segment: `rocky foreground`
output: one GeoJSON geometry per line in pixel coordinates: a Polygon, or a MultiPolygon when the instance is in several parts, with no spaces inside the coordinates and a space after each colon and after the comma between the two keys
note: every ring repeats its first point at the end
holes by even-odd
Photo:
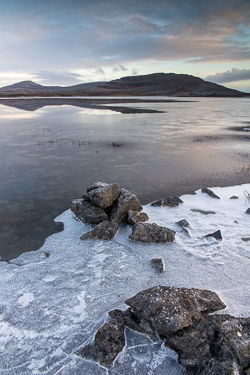
{"type": "MultiPolygon", "coordinates": [[[[137,294],[124,302],[130,307],[126,311],[118,310],[113,310],[108,313],[111,319],[100,328],[95,336],[94,342],[77,351],[77,354],[87,359],[98,362],[101,366],[110,367],[125,345],[124,327],[146,334],[154,341],[160,339],[164,340],[166,346],[176,351],[179,357],[179,362],[187,369],[188,374],[209,375],[250,375],[250,318],[239,318],[226,314],[213,314],[226,307],[216,293],[207,290],[182,288],[158,285],[137,294]]],[[[93,230],[79,237],[83,240],[109,240],[113,238],[120,224],[125,223],[133,226],[129,239],[146,243],[153,242],[159,242],[166,243],[174,241],[175,233],[172,229],[159,226],[153,223],[146,223],[148,216],[142,212],[142,207],[137,197],[125,189],[121,189],[117,184],[108,184],[97,181],[88,188],[82,199],[72,200],[71,209],[80,220],[96,225],[93,230]]],[[[168,197],[152,203],[151,206],[178,206],[182,201],[177,197],[168,197]]],[[[152,259],[150,263],[161,271],[165,270],[161,259],[152,259]]],[[[177,223],[188,233],[189,223],[184,219],[177,223]]],[[[221,199],[207,188],[201,191],[216,199],[221,199]]],[[[206,236],[212,236],[218,240],[222,239],[220,230],[206,236]]],[[[202,212],[205,216],[208,212],[202,212]]]]}

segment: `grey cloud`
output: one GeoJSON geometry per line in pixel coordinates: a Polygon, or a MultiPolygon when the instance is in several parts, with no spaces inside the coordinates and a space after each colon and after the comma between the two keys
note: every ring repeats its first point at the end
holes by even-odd
{"type": "Polygon", "coordinates": [[[43,84],[49,84],[54,81],[54,84],[67,85],[72,85],[82,83],[85,77],[79,74],[65,71],[57,72],[59,71],[38,71],[40,72],[32,73],[32,75],[36,78],[41,79],[43,84]]]}
{"type": "Polygon", "coordinates": [[[137,69],[132,69],[132,75],[138,75],[138,73],[137,69]]]}
{"type": "Polygon", "coordinates": [[[120,70],[123,71],[128,71],[128,69],[122,65],[119,65],[120,70]]]}
{"type": "Polygon", "coordinates": [[[120,71],[119,67],[115,66],[114,68],[113,66],[113,72],[117,72],[120,71]]]}
{"type": "Polygon", "coordinates": [[[226,83],[230,82],[246,80],[250,80],[250,69],[242,69],[242,70],[235,68],[230,69],[232,70],[227,70],[226,72],[222,73],[217,73],[213,75],[210,75],[205,78],[206,80],[218,83],[226,83]]]}

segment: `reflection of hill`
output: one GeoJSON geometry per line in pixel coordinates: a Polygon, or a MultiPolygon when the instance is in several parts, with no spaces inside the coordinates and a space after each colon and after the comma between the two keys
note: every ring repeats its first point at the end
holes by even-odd
{"type": "Polygon", "coordinates": [[[28,111],[35,111],[46,106],[53,106],[70,105],[84,108],[97,109],[102,109],[100,110],[108,109],[116,112],[125,113],[156,113],[162,112],[156,110],[150,109],[138,108],[119,106],[115,106],[112,104],[125,103],[142,103],[173,102],[176,100],[164,100],[126,99],[62,99],[37,99],[0,99],[0,104],[28,111]]]}

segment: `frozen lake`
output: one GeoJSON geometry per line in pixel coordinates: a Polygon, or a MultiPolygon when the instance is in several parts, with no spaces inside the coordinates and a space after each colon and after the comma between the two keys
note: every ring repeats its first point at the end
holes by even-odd
{"type": "Polygon", "coordinates": [[[53,222],[54,218],[70,207],[70,199],[80,197],[87,186],[97,180],[108,182],[115,182],[136,194],[143,204],[165,196],[186,194],[205,186],[226,186],[249,182],[250,158],[250,98],[182,98],[179,102],[115,104],[113,106],[148,109],[161,111],[164,113],[124,113],[112,110],[106,103],[101,110],[91,106],[87,108],[77,105],[65,105],[65,98],[62,105],[43,106],[43,99],[16,100],[9,102],[1,100],[0,109],[0,221],[1,225],[0,240],[1,245],[0,254],[2,260],[8,260],[16,257],[23,252],[40,248],[46,237],[60,228],[53,222]]]}

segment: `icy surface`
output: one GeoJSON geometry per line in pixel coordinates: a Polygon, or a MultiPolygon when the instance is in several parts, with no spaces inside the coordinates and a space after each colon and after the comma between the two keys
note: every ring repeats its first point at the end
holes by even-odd
{"type": "Polygon", "coordinates": [[[142,290],[157,285],[168,285],[209,289],[217,292],[227,307],[224,311],[235,316],[250,317],[250,241],[242,241],[250,236],[250,215],[244,213],[250,205],[245,192],[250,192],[250,184],[225,188],[211,188],[221,199],[214,199],[198,190],[196,195],[185,195],[181,197],[184,203],[175,208],[144,206],[143,211],[147,213],[151,221],[176,231],[176,240],[170,244],[143,244],[130,241],[128,237],[131,232],[131,226],[121,225],[113,241],[104,242],[96,240],[82,241],[78,238],[92,227],[79,221],[69,209],[56,219],[65,223],[64,231],[53,235],[47,239],[43,247],[37,251],[23,254],[9,264],[4,262],[0,263],[1,280],[0,291],[0,352],[0,372],[7,375],[18,374],[105,374],[116,375],[131,374],[178,375],[185,374],[185,369],[178,364],[176,354],[165,347],[162,342],[152,342],[148,337],[126,329],[126,345],[111,368],[107,370],[93,362],[82,359],[74,354],[76,350],[92,341],[97,330],[108,318],[107,312],[113,309],[126,309],[125,300],[142,290]],[[162,258],[166,268],[161,274],[150,263],[151,258],[162,258]],[[203,236],[220,229],[222,234],[223,240],[203,236]],[[186,218],[190,225],[186,233],[176,222],[186,218]],[[205,215],[190,210],[215,211],[215,214],[205,215]],[[239,199],[229,199],[236,195],[239,199]]]}

